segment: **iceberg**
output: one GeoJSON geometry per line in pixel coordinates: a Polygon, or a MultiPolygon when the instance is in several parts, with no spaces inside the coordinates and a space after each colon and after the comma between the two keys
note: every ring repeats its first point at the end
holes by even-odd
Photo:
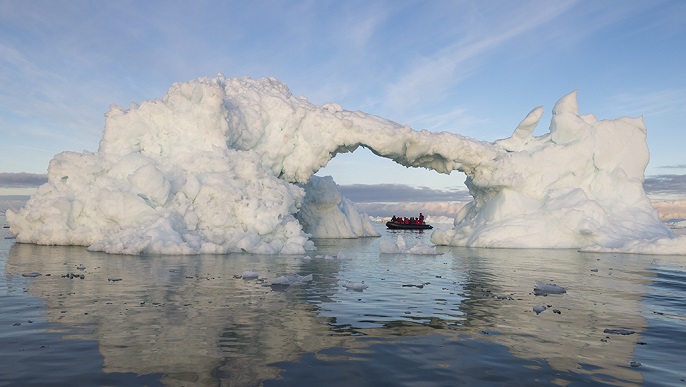
{"type": "Polygon", "coordinates": [[[113,104],[106,115],[104,131],[97,152],[61,152],[49,164],[48,179],[19,211],[7,210],[6,219],[18,243],[88,246],[88,250],[119,254],[186,254],[247,252],[257,254],[300,254],[315,248],[311,238],[353,238],[377,235],[367,215],[357,212],[350,201],[341,196],[333,179],[314,175],[338,154],[355,151],[360,145],[403,166],[425,168],[441,173],[464,171],[473,200],[459,211],[452,229],[435,231],[432,235],[433,244],[478,247],[564,248],[659,253],[661,249],[644,246],[668,246],[671,254],[686,254],[686,242],[661,222],[641,187],[649,155],[646,140],[646,128],[641,117],[599,121],[592,115],[579,115],[575,91],[564,97],[554,106],[549,133],[537,137],[532,134],[544,111],[540,106],[529,113],[509,138],[490,143],[447,132],[418,131],[387,119],[357,111],[347,111],[337,104],[314,105],[304,97],[294,97],[285,84],[274,79],[226,78],[222,74],[174,84],[162,98],[131,105],[128,109],[113,104]]]}

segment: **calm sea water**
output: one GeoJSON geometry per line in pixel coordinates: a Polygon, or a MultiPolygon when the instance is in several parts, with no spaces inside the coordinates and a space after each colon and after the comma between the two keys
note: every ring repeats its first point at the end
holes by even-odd
{"type": "Polygon", "coordinates": [[[401,235],[409,242],[429,242],[430,233],[386,230],[378,224],[382,237],[353,240],[316,240],[318,250],[306,256],[213,255],[191,256],[118,256],[87,252],[83,247],[17,245],[3,227],[0,238],[0,261],[4,274],[0,279],[0,385],[42,386],[47,385],[297,386],[301,385],[412,386],[477,385],[686,385],[686,257],[578,253],[573,250],[532,250],[439,248],[440,256],[380,254],[379,241],[401,235]],[[312,281],[281,287],[270,286],[271,280],[281,275],[312,275],[312,281]],[[568,290],[565,294],[533,295],[535,281],[558,284],[568,290]],[[369,287],[363,291],[346,290],[345,281],[364,282],[369,287]],[[239,276],[248,269],[260,273],[257,280],[244,280],[239,276]],[[548,307],[538,315],[533,311],[535,305],[548,307]]]}

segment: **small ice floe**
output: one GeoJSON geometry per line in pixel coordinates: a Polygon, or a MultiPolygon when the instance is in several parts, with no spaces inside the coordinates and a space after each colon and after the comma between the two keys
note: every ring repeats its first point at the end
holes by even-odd
{"type": "Polygon", "coordinates": [[[21,275],[24,277],[37,277],[43,275],[40,273],[36,272],[33,272],[29,273],[25,273],[21,275]]]}
{"type": "Polygon", "coordinates": [[[341,260],[352,260],[353,258],[353,256],[342,252],[340,252],[336,255],[336,259],[341,260]]]}
{"type": "Polygon", "coordinates": [[[257,271],[247,270],[242,273],[241,278],[246,280],[257,279],[259,278],[259,274],[257,271]]]}
{"type": "Polygon", "coordinates": [[[290,285],[298,283],[310,282],[313,278],[312,274],[307,275],[303,276],[297,274],[293,275],[280,276],[276,278],[271,281],[271,285],[290,285]]]}
{"type": "Polygon", "coordinates": [[[336,255],[331,255],[327,254],[323,256],[319,255],[320,256],[316,256],[316,258],[322,258],[326,260],[352,260],[353,256],[346,254],[342,252],[340,252],[336,255]]]}
{"type": "Polygon", "coordinates": [[[606,328],[603,332],[607,334],[626,335],[630,335],[635,333],[635,331],[626,329],[613,329],[606,328]]]}
{"type": "Polygon", "coordinates": [[[368,288],[369,286],[362,281],[363,282],[353,282],[347,281],[342,284],[342,286],[349,290],[352,290],[361,292],[368,288]]]}
{"type": "Polygon", "coordinates": [[[87,267],[82,264],[81,263],[78,267],[77,265],[77,269],[80,270],[85,270],[86,268],[87,267]]]}
{"type": "Polygon", "coordinates": [[[534,288],[534,295],[538,296],[541,295],[546,296],[550,294],[561,294],[566,293],[566,289],[555,284],[544,283],[540,281],[536,281],[534,288]]]}
{"type": "Polygon", "coordinates": [[[547,310],[547,308],[546,306],[536,305],[533,308],[533,310],[537,315],[541,313],[546,310],[547,310]]]}
{"type": "Polygon", "coordinates": [[[402,236],[399,234],[395,242],[388,240],[380,240],[380,249],[381,253],[390,254],[404,254],[427,255],[438,255],[443,254],[437,252],[435,246],[430,246],[420,242],[414,244],[408,244],[402,236]]]}

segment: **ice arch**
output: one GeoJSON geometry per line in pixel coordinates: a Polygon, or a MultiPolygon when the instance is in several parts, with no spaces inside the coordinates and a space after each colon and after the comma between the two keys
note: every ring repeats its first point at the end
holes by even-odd
{"type": "Polygon", "coordinates": [[[454,230],[434,233],[432,240],[438,244],[499,247],[588,247],[617,248],[639,238],[673,238],[673,234],[658,219],[642,189],[643,173],[649,158],[642,119],[599,120],[578,114],[575,92],[561,99],[555,107],[549,133],[538,138],[531,135],[542,114],[542,108],[533,109],[510,138],[490,144],[455,134],[418,131],[377,116],[344,110],[337,104],[318,106],[291,94],[287,87],[274,79],[231,79],[220,76],[174,84],[163,98],[132,105],[129,110],[113,105],[108,113],[98,152],[64,152],[55,156],[49,167],[49,179],[18,213],[7,212],[7,219],[19,242],[47,244],[77,244],[112,253],[149,253],[178,254],[244,252],[295,254],[313,247],[309,237],[355,237],[375,234],[367,218],[354,212],[350,203],[339,195],[332,180],[311,177],[337,154],[363,146],[402,165],[429,168],[445,174],[457,169],[468,175],[467,184],[475,200],[458,215],[454,230]]]}
{"type": "Polygon", "coordinates": [[[494,159],[505,151],[492,144],[449,133],[418,132],[390,120],[360,112],[345,111],[337,103],[320,106],[309,103],[305,97],[294,97],[285,85],[272,78],[255,80],[247,78],[229,79],[220,76],[215,78],[205,78],[173,85],[163,99],[144,102],[141,106],[133,105],[129,111],[113,106],[107,116],[106,126],[99,152],[108,162],[116,162],[126,155],[139,153],[153,158],[168,157],[181,151],[174,147],[183,147],[185,152],[211,152],[219,148],[253,151],[260,155],[261,164],[275,176],[289,182],[306,183],[312,175],[324,166],[338,153],[354,151],[358,146],[365,146],[377,155],[391,159],[404,166],[423,167],[447,174],[456,169],[470,171],[487,159],[494,159]]]}

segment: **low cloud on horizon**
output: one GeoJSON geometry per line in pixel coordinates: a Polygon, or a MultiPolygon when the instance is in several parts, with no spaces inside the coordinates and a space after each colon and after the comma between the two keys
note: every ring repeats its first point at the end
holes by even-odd
{"type": "Polygon", "coordinates": [[[424,202],[471,201],[471,197],[467,191],[463,189],[456,189],[447,191],[434,189],[427,187],[414,187],[403,184],[380,184],[376,185],[360,184],[354,184],[352,185],[339,185],[339,190],[343,196],[354,202],[424,202]]]}
{"type": "Polygon", "coordinates": [[[681,199],[686,199],[686,175],[667,174],[663,175],[658,175],[646,177],[644,183],[644,190],[648,196],[663,197],[663,196],[674,197],[681,199]]]}
{"type": "MultiPolygon", "coordinates": [[[[375,185],[363,184],[339,185],[342,195],[354,202],[376,202],[380,203],[399,202],[466,202],[472,199],[467,190],[463,189],[443,190],[434,189],[427,187],[415,187],[404,184],[379,184],[375,185]]],[[[686,175],[672,174],[646,176],[644,184],[644,188],[647,195],[653,197],[668,197],[686,200],[686,175]]],[[[0,188],[36,188],[48,181],[47,174],[23,173],[8,173],[0,172],[0,188]]]]}
{"type": "Polygon", "coordinates": [[[23,173],[25,172],[17,173],[6,173],[0,172],[0,188],[25,188],[38,187],[48,181],[47,174],[23,173]]]}

